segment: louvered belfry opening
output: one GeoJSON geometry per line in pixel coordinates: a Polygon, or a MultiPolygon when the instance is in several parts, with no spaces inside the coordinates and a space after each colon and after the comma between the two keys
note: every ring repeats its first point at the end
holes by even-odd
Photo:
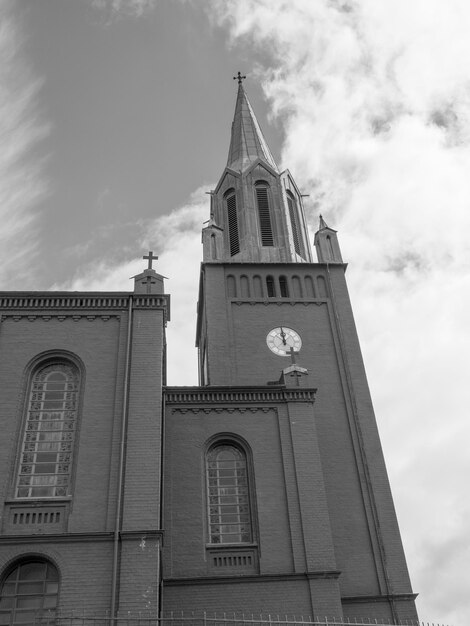
{"type": "Polygon", "coordinates": [[[240,248],[238,226],[237,208],[235,191],[231,190],[225,196],[227,210],[228,226],[229,234],[230,256],[234,256],[240,252],[240,248]]]}
{"type": "Polygon", "coordinates": [[[274,246],[273,233],[269,203],[268,192],[268,188],[266,184],[256,184],[256,194],[259,218],[261,239],[262,246],[274,246]]]}
{"type": "Polygon", "coordinates": [[[290,219],[293,238],[295,252],[299,255],[301,255],[300,238],[297,209],[294,198],[288,191],[287,196],[288,207],[290,219]]]}

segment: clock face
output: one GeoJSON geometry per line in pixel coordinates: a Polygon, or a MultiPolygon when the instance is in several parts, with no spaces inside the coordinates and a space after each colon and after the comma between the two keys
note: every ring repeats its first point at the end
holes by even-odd
{"type": "Polygon", "coordinates": [[[285,327],[278,327],[271,330],[268,334],[266,340],[267,344],[271,351],[280,356],[290,356],[290,349],[293,348],[295,352],[300,351],[302,344],[300,336],[295,330],[285,327]]]}

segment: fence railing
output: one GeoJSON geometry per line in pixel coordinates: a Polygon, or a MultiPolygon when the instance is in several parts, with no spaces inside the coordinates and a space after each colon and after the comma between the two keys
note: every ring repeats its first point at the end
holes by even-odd
{"type": "Polygon", "coordinates": [[[43,615],[34,621],[34,626],[393,626],[446,626],[442,623],[411,620],[398,621],[369,618],[338,618],[323,616],[302,616],[288,615],[282,616],[265,614],[257,616],[253,615],[239,614],[178,614],[172,613],[162,616],[158,616],[143,612],[137,613],[120,613],[115,617],[105,614],[100,616],[77,611],[72,613],[43,615]]]}

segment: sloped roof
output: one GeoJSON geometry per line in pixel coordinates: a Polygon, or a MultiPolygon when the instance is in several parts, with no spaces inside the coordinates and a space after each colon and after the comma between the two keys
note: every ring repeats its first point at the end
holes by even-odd
{"type": "Polygon", "coordinates": [[[270,150],[267,144],[255,115],[244,90],[242,82],[239,85],[235,110],[231,133],[231,139],[227,163],[227,167],[239,171],[243,171],[253,163],[258,158],[270,165],[278,173],[278,169],[270,150]]]}

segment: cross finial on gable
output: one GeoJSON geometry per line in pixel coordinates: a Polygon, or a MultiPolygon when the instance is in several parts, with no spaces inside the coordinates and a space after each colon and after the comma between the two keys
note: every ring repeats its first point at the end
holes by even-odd
{"type": "Polygon", "coordinates": [[[244,79],[246,79],[246,75],[244,76],[242,76],[240,72],[239,70],[237,76],[234,76],[233,78],[234,80],[238,80],[238,84],[241,84],[244,79]]]}
{"type": "Polygon", "coordinates": [[[158,260],[159,257],[153,255],[153,251],[149,251],[149,253],[148,255],[144,255],[143,258],[144,260],[148,260],[148,269],[152,269],[152,264],[153,260],[158,260]]]}

